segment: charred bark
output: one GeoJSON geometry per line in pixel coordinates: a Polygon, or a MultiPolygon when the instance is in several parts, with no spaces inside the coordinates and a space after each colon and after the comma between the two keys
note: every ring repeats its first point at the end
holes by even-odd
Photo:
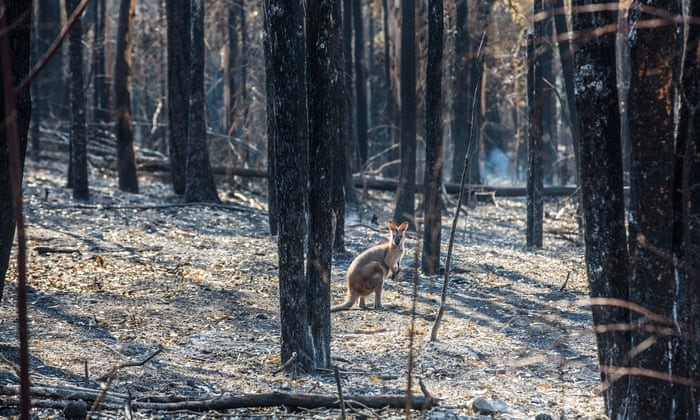
{"type": "Polygon", "coordinates": [[[204,83],[204,4],[203,0],[190,0],[190,39],[189,116],[187,140],[187,152],[185,186],[185,201],[192,202],[220,202],[209,158],[209,153],[206,135],[204,83]]]}
{"type": "Polygon", "coordinates": [[[423,193],[424,197],[423,206],[424,222],[422,262],[422,271],[429,276],[437,274],[440,264],[440,253],[441,219],[442,207],[440,198],[443,160],[442,155],[443,132],[442,121],[442,106],[443,40],[444,25],[443,8],[442,0],[430,0],[429,5],[429,24],[428,57],[426,75],[426,151],[425,176],[423,193]]]}
{"type": "Polygon", "coordinates": [[[365,49],[362,0],[351,0],[355,3],[352,5],[354,33],[354,57],[355,79],[356,119],[357,137],[360,165],[361,168],[367,160],[368,156],[368,120],[367,87],[367,66],[365,60],[365,49]]]}
{"type": "MultiPolygon", "coordinates": [[[[73,190],[73,199],[87,200],[89,196],[87,162],[86,125],[86,113],[85,94],[83,86],[83,62],[82,39],[82,19],[78,19],[72,28],[69,37],[69,75],[70,97],[70,113],[71,117],[70,130],[70,138],[69,175],[68,184],[73,190]]],[[[80,2],[76,0],[67,0],[66,4],[67,14],[70,15],[80,2]]]]}
{"type": "Polygon", "coordinates": [[[168,126],[170,167],[174,193],[181,195],[185,193],[185,172],[186,168],[189,110],[190,32],[190,0],[166,0],[167,27],[168,83],[168,126]]]}
{"type": "Polygon", "coordinates": [[[309,114],[309,171],[310,177],[309,202],[314,204],[309,208],[309,224],[307,267],[309,319],[314,348],[315,368],[330,368],[330,344],[331,330],[330,309],[332,256],[335,224],[332,192],[334,155],[338,144],[345,135],[343,121],[345,117],[344,98],[344,80],[341,76],[343,69],[342,36],[340,5],[339,0],[319,0],[307,6],[307,85],[309,114]]]}
{"type": "Polygon", "coordinates": [[[114,77],[115,93],[115,111],[117,142],[117,165],[119,189],[126,192],[138,193],[138,183],[135,158],[133,125],[131,111],[130,76],[133,28],[133,23],[135,12],[135,0],[121,0],[120,4],[114,77]]]}
{"type": "Polygon", "coordinates": [[[278,234],[281,342],[281,359],[284,364],[296,353],[298,365],[304,371],[314,371],[313,344],[310,339],[310,328],[308,316],[308,283],[304,274],[305,196],[307,192],[305,186],[308,170],[307,118],[304,61],[303,10],[299,1],[265,0],[264,4],[265,34],[269,48],[266,65],[266,73],[270,77],[268,94],[273,128],[275,187],[277,203],[284,203],[285,212],[278,215],[278,234]]]}
{"type": "Polygon", "coordinates": [[[411,229],[415,229],[415,217],[416,145],[416,51],[415,28],[415,0],[407,0],[401,3],[401,76],[400,84],[401,108],[401,160],[399,182],[396,194],[396,205],[393,217],[398,224],[408,220],[411,229]]]}
{"type": "MultiPolygon", "coordinates": [[[[593,305],[592,312],[598,347],[598,357],[601,368],[601,379],[605,387],[604,398],[609,418],[628,418],[628,377],[615,375],[614,369],[627,367],[628,362],[625,358],[630,346],[628,332],[606,328],[617,325],[629,325],[629,314],[627,310],[613,304],[611,300],[628,301],[626,233],[625,229],[622,169],[622,155],[620,141],[620,123],[615,70],[615,34],[608,33],[591,39],[586,36],[601,25],[616,23],[616,13],[608,11],[592,12],[575,12],[573,18],[573,30],[583,35],[574,55],[576,90],[576,109],[586,111],[579,114],[581,141],[581,197],[583,210],[586,264],[590,293],[593,298],[610,299],[612,303],[593,305]]],[[[583,0],[574,2],[574,8],[588,3],[583,0]]]]}
{"type": "MultiPolygon", "coordinates": [[[[673,227],[674,103],[674,68],[677,63],[679,41],[675,24],[636,29],[636,23],[656,18],[658,10],[673,15],[680,15],[680,5],[674,0],[657,0],[652,2],[655,12],[645,12],[641,3],[630,11],[631,30],[628,41],[632,63],[628,107],[629,128],[631,148],[629,220],[630,286],[630,301],[664,316],[674,323],[678,322],[676,310],[679,300],[685,292],[676,278],[672,255],[673,227]]],[[[631,376],[630,418],[651,415],[661,418],[681,418],[691,412],[697,413],[697,407],[688,407],[684,398],[684,386],[665,379],[655,379],[648,376],[631,376]]],[[[636,330],[632,335],[632,347],[643,345],[653,341],[653,345],[635,355],[631,362],[632,367],[660,372],[673,377],[685,375],[680,339],[636,330]]],[[[639,315],[632,317],[632,323],[639,322],[639,315]]]]}
{"type": "MultiPolygon", "coordinates": [[[[0,114],[5,122],[5,97],[16,96],[5,91],[5,85],[17,86],[29,73],[30,65],[31,13],[31,1],[27,0],[9,2],[5,14],[6,24],[12,29],[4,36],[9,36],[9,40],[0,40],[0,42],[8,42],[9,46],[11,72],[15,77],[9,83],[0,83],[0,114]]],[[[4,123],[0,129],[0,301],[3,294],[5,278],[9,265],[9,261],[14,235],[16,223],[14,214],[12,186],[9,160],[8,125],[4,123]]],[[[16,111],[16,126],[19,140],[20,166],[23,167],[26,152],[32,104],[30,92],[26,90],[17,94],[15,107],[16,111]]]]}

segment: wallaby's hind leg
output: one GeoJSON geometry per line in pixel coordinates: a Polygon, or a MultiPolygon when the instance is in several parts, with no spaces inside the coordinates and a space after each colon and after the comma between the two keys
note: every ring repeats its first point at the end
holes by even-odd
{"type": "Polygon", "coordinates": [[[375,301],[374,308],[377,309],[381,308],[382,307],[381,302],[382,284],[380,284],[375,290],[375,301]]]}
{"type": "Polygon", "coordinates": [[[331,308],[331,312],[334,312],[351,308],[357,300],[358,296],[354,295],[351,294],[347,296],[346,301],[341,304],[334,306],[331,308]]]}
{"type": "Polygon", "coordinates": [[[359,301],[359,307],[363,309],[366,307],[365,303],[365,299],[364,296],[360,296],[359,301]]]}

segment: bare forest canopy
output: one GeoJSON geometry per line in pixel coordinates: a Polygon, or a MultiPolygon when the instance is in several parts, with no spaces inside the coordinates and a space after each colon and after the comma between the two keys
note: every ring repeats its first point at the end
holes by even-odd
{"type": "MultiPolygon", "coordinates": [[[[527,105],[526,79],[527,61],[524,41],[531,22],[529,3],[489,1],[487,10],[470,3],[468,17],[470,43],[478,41],[484,27],[482,14],[492,21],[487,34],[480,88],[475,99],[470,92],[467,100],[476,104],[473,127],[470,112],[453,102],[465,100],[452,94],[444,94],[444,179],[458,184],[464,150],[462,146],[470,135],[477,138],[474,154],[478,157],[472,168],[472,183],[499,186],[523,186],[526,177],[527,105]]],[[[237,0],[218,1],[209,0],[205,3],[204,97],[211,163],[217,167],[265,169],[268,161],[265,75],[262,2],[237,0]]],[[[362,104],[353,99],[348,102],[353,108],[349,162],[353,173],[363,172],[374,176],[397,177],[398,169],[400,29],[399,1],[389,1],[385,9],[381,1],[361,1],[362,62],[349,68],[351,89],[347,94],[351,99],[360,91],[366,94],[362,104]],[[362,89],[356,89],[358,68],[362,70],[362,89]],[[358,108],[366,121],[360,121],[363,133],[358,132],[358,108]],[[366,157],[361,157],[362,141],[366,146],[366,157]]],[[[172,135],[183,136],[182,128],[168,127],[168,109],[167,2],[163,0],[139,0],[135,5],[130,75],[130,102],[136,155],[158,153],[164,158],[170,156],[168,130],[179,130],[172,135]]],[[[117,0],[91,0],[83,19],[83,69],[88,148],[115,142],[112,116],[119,5],[117,0]]],[[[31,142],[32,152],[49,154],[57,138],[69,139],[68,45],[64,45],[33,85],[34,109],[31,142]]],[[[551,117],[545,147],[545,182],[550,185],[573,185],[575,168],[569,124],[561,108],[564,98],[551,95],[548,113],[551,117]]],[[[445,93],[473,89],[464,79],[468,76],[457,62],[475,56],[474,45],[461,52],[456,44],[457,2],[445,2],[444,60],[442,86],[445,93]]],[[[43,54],[68,17],[59,1],[37,1],[36,40],[33,49],[34,61],[43,54]]],[[[427,50],[427,3],[416,2],[416,40],[417,98],[424,97],[427,50]]],[[[425,103],[417,101],[418,181],[423,179],[425,103]]],[[[94,164],[101,165],[100,156],[89,154],[94,164]]],[[[560,66],[555,59],[552,64],[555,74],[560,66]]],[[[352,51],[359,49],[352,39],[352,51]]]]}

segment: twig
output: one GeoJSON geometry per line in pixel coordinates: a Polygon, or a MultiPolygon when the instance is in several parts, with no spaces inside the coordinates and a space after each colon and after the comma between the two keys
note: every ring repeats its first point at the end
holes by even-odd
{"type": "MultiPolygon", "coordinates": [[[[463,199],[464,188],[468,176],[470,177],[469,163],[470,163],[472,151],[472,140],[474,127],[477,92],[480,87],[480,76],[476,85],[472,107],[472,131],[469,138],[463,169],[461,176],[460,185],[457,202],[457,207],[453,218],[445,264],[443,285],[441,295],[440,305],[431,331],[430,341],[433,342],[437,340],[437,334],[441,320],[445,310],[452,253],[457,224],[463,199]]],[[[483,60],[482,52],[488,28],[488,22],[482,33],[481,43],[477,52],[477,61],[483,60]]],[[[467,197],[470,197],[470,190],[467,197]]],[[[467,184],[471,186],[471,181],[467,184]]]]}
{"type": "Polygon", "coordinates": [[[103,375],[96,380],[101,381],[107,379],[119,370],[130,367],[142,366],[163,351],[163,347],[159,346],[158,348],[145,358],[140,360],[134,361],[124,362],[111,368],[109,373],[103,375]]]}
{"type": "Polygon", "coordinates": [[[341,419],[346,420],[345,406],[340,378],[338,367],[335,364],[333,367],[338,393],[340,403],[341,411],[341,419]]]}
{"type": "Polygon", "coordinates": [[[272,374],[276,374],[287,368],[293,363],[296,361],[297,357],[297,353],[293,352],[291,357],[282,365],[278,368],[273,371],[272,370],[272,374]]]}
{"type": "MultiPolygon", "coordinates": [[[[414,347],[415,325],[417,301],[418,289],[418,275],[419,277],[418,264],[419,254],[418,247],[416,247],[414,255],[413,276],[413,284],[409,336],[409,349],[407,375],[406,405],[405,410],[405,416],[408,420],[410,414],[410,410],[412,406],[412,381],[414,362],[414,347]]],[[[418,230],[420,236],[420,230],[418,230]]]]}
{"type": "Polygon", "coordinates": [[[568,273],[567,271],[567,276],[564,282],[560,288],[559,290],[560,292],[564,290],[566,287],[570,278],[571,272],[570,270],[568,273]]]}
{"type": "Polygon", "coordinates": [[[424,394],[426,403],[427,403],[429,407],[434,399],[432,395],[428,390],[423,381],[422,378],[418,379],[421,392],[424,394]]]}

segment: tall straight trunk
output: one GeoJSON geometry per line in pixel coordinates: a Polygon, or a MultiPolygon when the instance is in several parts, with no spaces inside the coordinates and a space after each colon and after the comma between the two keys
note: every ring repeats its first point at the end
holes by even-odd
{"type": "Polygon", "coordinates": [[[542,0],[542,10],[548,16],[536,24],[542,25],[542,49],[538,59],[542,68],[542,112],[541,116],[542,140],[542,166],[544,183],[550,184],[561,180],[561,171],[559,170],[557,144],[557,106],[555,94],[556,78],[554,66],[554,53],[553,46],[554,20],[551,14],[553,12],[551,0],[542,0]]]}
{"type": "Polygon", "coordinates": [[[342,0],[343,8],[342,12],[343,32],[344,77],[346,85],[345,89],[346,93],[346,112],[348,115],[347,143],[349,150],[349,171],[352,172],[354,165],[350,165],[356,161],[351,157],[355,152],[357,143],[356,140],[356,132],[355,107],[356,103],[355,98],[355,91],[353,88],[353,74],[354,74],[352,41],[353,39],[353,14],[354,0],[342,0]]]}
{"type": "Polygon", "coordinates": [[[576,185],[580,185],[579,175],[580,157],[579,145],[580,143],[580,134],[574,87],[574,66],[573,51],[568,36],[568,26],[564,9],[564,4],[563,0],[553,0],[552,7],[554,11],[555,35],[557,43],[562,70],[562,76],[565,90],[568,120],[572,139],[575,162],[575,171],[576,185]]]}
{"type": "Polygon", "coordinates": [[[268,222],[270,234],[274,236],[278,234],[278,229],[280,221],[280,215],[279,206],[277,198],[277,160],[276,141],[277,143],[275,106],[276,91],[274,81],[275,75],[273,65],[273,47],[271,37],[276,34],[270,31],[270,25],[267,14],[264,13],[263,45],[265,65],[266,109],[267,158],[267,174],[268,216],[268,222]]]}
{"type": "MultiPolygon", "coordinates": [[[[470,79],[471,62],[474,58],[469,56],[469,48],[470,44],[468,26],[468,0],[458,0],[456,4],[454,46],[454,88],[452,92],[453,100],[452,140],[454,149],[452,171],[451,178],[453,182],[458,182],[461,177],[461,172],[467,151],[467,143],[470,137],[472,126],[471,115],[472,95],[470,79]]],[[[470,168],[474,168],[474,163],[470,163],[470,168]]],[[[474,152],[471,156],[479,156],[474,152]]]]}
{"type": "Polygon", "coordinates": [[[235,134],[235,129],[233,125],[235,117],[235,109],[237,93],[238,88],[236,84],[236,74],[237,62],[239,57],[238,44],[238,20],[240,13],[237,2],[231,2],[228,6],[227,17],[227,31],[228,37],[226,47],[226,53],[224,65],[224,85],[223,89],[224,119],[224,125],[229,135],[235,134]]]}
{"type": "Polygon", "coordinates": [[[315,368],[330,368],[330,349],[331,327],[330,308],[332,255],[334,235],[334,217],[332,203],[332,187],[334,154],[337,150],[337,144],[345,137],[343,121],[345,117],[344,100],[344,80],[339,76],[343,68],[342,29],[339,0],[318,0],[307,7],[307,85],[309,114],[309,202],[315,204],[309,208],[309,225],[307,266],[309,321],[314,350],[315,368]]]}
{"type": "MultiPolygon", "coordinates": [[[[604,390],[603,396],[609,419],[631,418],[628,413],[628,392],[629,376],[618,376],[614,370],[627,367],[629,363],[625,359],[630,347],[630,333],[622,329],[608,327],[629,325],[629,312],[613,301],[625,302],[629,300],[629,292],[627,286],[627,257],[620,133],[620,118],[616,83],[615,60],[615,33],[608,33],[588,39],[588,35],[601,25],[616,23],[616,12],[604,10],[592,13],[582,10],[573,12],[573,30],[582,35],[573,57],[576,70],[575,76],[576,108],[587,111],[579,114],[579,123],[581,160],[581,197],[584,231],[586,263],[590,297],[610,300],[592,306],[592,313],[598,348],[598,356],[604,390]]],[[[589,0],[575,0],[574,9],[588,5],[589,0]]]]}
{"type": "Polygon", "coordinates": [[[173,188],[174,192],[181,195],[185,193],[185,176],[189,111],[190,31],[190,0],[166,0],[167,27],[168,85],[169,155],[173,188]]]}
{"type": "Polygon", "coordinates": [[[275,191],[277,202],[284,204],[284,212],[278,212],[278,243],[281,341],[281,361],[286,362],[296,353],[297,366],[304,371],[313,371],[315,367],[308,312],[308,283],[304,274],[305,196],[308,192],[304,185],[308,177],[308,156],[306,94],[304,74],[305,52],[301,0],[264,0],[265,37],[269,48],[266,58],[266,73],[270,79],[268,83],[268,93],[273,104],[267,108],[271,113],[274,150],[275,191]]]}
{"type": "Polygon", "coordinates": [[[363,16],[363,0],[353,0],[354,3],[352,7],[354,30],[354,54],[356,101],[356,117],[357,139],[359,154],[360,166],[364,165],[368,157],[368,115],[367,92],[367,68],[365,60],[365,50],[363,16]]]}
{"type": "Polygon", "coordinates": [[[384,39],[383,47],[384,65],[384,76],[386,103],[385,115],[384,119],[387,126],[386,133],[387,144],[389,145],[393,144],[394,132],[393,124],[394,120],[394,98],[392,86],[391,69],[390,39],[389,26],[389,13],[388,0],[382,0],[383,35],[384,39]]]}
{"type": "Polygon", "coordinates": [[[97,127],[102,128],[109,122],[110,118],[109,90],[107,81],[105,57],[105,41],[106,19],[106,0],[94,0],[96,9],[93,46],[94,51],[93,62],[93,84],[94,88],[93,101],[93,119],[97,127]]]}
{"type": "MultiPolygon", "coordinates": [[[[677,308],[686,292],[677,278],[672,253],[674,213],[673,205],[674,125],[675,94],[674,89],[674,69],[677,63],[679,41],[676,25],[661,25],[649,28],[636,28],[637,23],[657,18],[659,10],[674,16],[682,14],[677,0],[656,0],[651,2],[634,2],[630,15],[631,30],[628,35],[632,65],[628,104],[631,151],[629,221],[630,283],[630,301],[668,318],[674,326],[679,322],[677,308]],[[654,7],[654,12],[643,12],[642,7],[654,7]]],[[[686,386],[664,379],[657,379],[647,376],[632,376],[630,385],[634,390],[630,403],[630,415],[635,418],[652,414],[659,418],[682,418],[693,411],[697,414],[697,407],[686,407],[687,400],[683,396],[686,386]]],[[[649,370],[676,377],[686,375],[680,338],[635,330],[632,336],[632,346],[650,346],[633,358],[632,366],[641,370],[649,370]]],[[[640,315],[635,315],[632,322],[639,322],[640,315]]]]}
{"type": "MultiPolygon", "coordinates": [[[[11,71],[15,79],[8,83],[0,83],[0,114],[6,122],[5,98],[9,96],[5,90],[8,85],[15,86],[26,77],[30,70],[31,8],[31,2],[27,0],[16,0],[8,3],[3,18],[11,29],[7,34],[1,35],[9,36],[9,40],[0,38],[0,42],[8,42],[11,57],[11,71]]],[[[0,300],[2,299],[6,274],[9,267],[9,261],[14,235],[16,223],[14,212],[13,197],[9,159],[8,124],[3,124],[0,128],[0,300]]],[[[30,120],[32,109],[32,102],[29,90],[25,90],[17,95],[15,104],[16,116],[15,121],[19,144],[19,165],[23,167],[26,153],[30,120]]]]}
{"type": "MultiPolygon", "coordinates": [[[[70,96],[70,109],[71,113],[70,136],[69,177],[68,184],[73,190],[73,199],[87,200],[89,196],[88,182],[86,134],[86,111],[85,94],[83,86],[83,62],[82,39],[82,19],[78,19],[72,28],[69,37],[69,74],[70,96]]],[[[66,11],[70,15],[79,4],[79,0],[66,0],[66,11]]]]}
{"type": "Polygon", "coordinates": [[[220,202],[210,163],[206,133],[205,110],[204,73],[204,0],[190,0],[190,39],[189,116],[187,140],[187,151],[185,189],[184,200],[190,202],[220,202]]]}
{"type": "Polygon", "coordinates": [[[115,94],[115,113],[117,137],[117,164],[119,189],[126,192],[138,193],[138,184],[134,148],[134,138],[130,99],[130,76],[132,45],[133,25],[135,10],[135,0],[121,0],[120,4],[114,76],[115,94]]]}
{"type": "Polygon", "coordinates": [[[398,223],[408,221],[411,229],[415,229],[415,197],[416,189],[415,185],[416,177],[416,66],[415,13],[415,0],[405,0],[401,5],[401,74],[400,85],[401,107],[401,162],[398,188],[396,194],[396,205],[393,218],[398,223]]]}
{"type": "Polygon", "coordinates": [[[429,0],[429,25],[428,56],[426,74],[426,152],[423,211],[424,215],[424,225],[422,263],[422,271],[428,275],[434,275],[438,273],[440,258],[441,214],[442,207],[440,198],[443,160],[442,155],[443,134],[442,119],[443,102],[442,98],[443,44],[444,21],[442,0],[429,0]]]}
{"type": "MultiPolygon", "coordinates": [[[[700,37],[700,27],[691,24],[686,26],[686,45],[681,84],[681,102],[679,126],[675,152],[676,158],[676,170],[674,176],[674,258],[678,261],[677,268],[679,277],[685,286],[685,299],[680,306],[680,311],[682,324],[687,325],[690,331],[686,331],[690,337],[700,337],[700,288],[695,280],[700,278],[700,257],[697,252],[700,248],[700,188],[694,187],[700,184],[700,116],[697,112],[700,108],[700,53],[696,47],[700,37]]],[[[686,376],[696,382],[700,382],[700,372],[697,368],[700,364],[700,348],[694,340],[685,340],[683,347],[687,359],[686,376]]],[[[697,388],[685,391],[686,406],[697,407],[700,403],[700,396],[697,388]]],[[[700,2],[692,2],[687,14],[696,19],[700,17],[700,2]]]]}
{"type": "MultiPolygon", "coordinates": [[[[41,100],[37,104],[42,115],[41,119],[54,118],[68,120],[68,86],[65,79],[64,70],[64,55],[59,51],[49,61],[44,69],[38,76],[37,81],[41,86],[41,100]]],[[[37,20],[37,50],[40,56],[45,53],[61,30],[62,25],[61,18],[61,12],[62,2],[55,0],[39,0],[37,20]]]]}
{"type": "MultiPolygon", "coordinates": [[[[538,55],[539,48],[542,44],[542,26],[535,21],[535,33],[528,36],[528,72],[527,81],[528,103],[528,157],[526,243],[528,247],[542,247],[543,235],[543,179],[542,156],[542,118],[544,102],[543,93],[544,89],[542,64],[538,55]]],[[[534,5],[535,14],[541,11],[542,0],[535,0],[534,5]]]]}
{"type": "MultiPolygon", "coordinates": [[[[352,37],[353,19],[352,11],[354,0],[342,0],[342,17],[343,55],[344,61],[343,72],[345,84],[345,101],[346,123],[345,138],[341,143],[338,152],[340,153],[337,158],[343,160],[336,166],[338,171],[342,171],[345,201],[357,205],[359,201],[357,197],[352,179],[353,165],[352,153],[353,148],[356,144],[355,139],[356,128],[354,115],[353,74],[352,37]]],[[[340,201],[335,201],[338,206],[340,201]]]]}

